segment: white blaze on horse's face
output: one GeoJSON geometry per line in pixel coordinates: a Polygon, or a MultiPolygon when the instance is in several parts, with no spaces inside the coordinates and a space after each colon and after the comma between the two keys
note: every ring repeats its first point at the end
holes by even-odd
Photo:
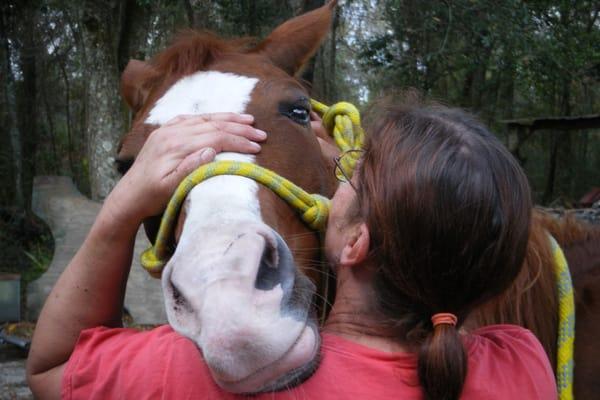
{"type": "MultiPolygon", "coordinates": [[[[297,272],[290,250],[278,234],[262,221],[258,196],[258,184],[250,179],[234,176],[221,176],[209,179],[194,188],[184,203],[186,220],[175,252],[162,274],[162,282],[168,318],[174,329],[196,342],[218,383],[228,390],[238,392],[258,391],[279,385],[278,378],[285,374],[287,380],[311,370],[319,342],[316,328],[307,321],[313,287],[307,278],[297,272]]],[[[227,73],[211,71],[196,73],[180,80],[167,91],[150,112],[145,123],[162,124],[180,114],[201,114],[213,112],[244,112],[258,79],[227,73]]],[[[254,156],[223,152],[216,159],[254,162],[254,156]]]]}

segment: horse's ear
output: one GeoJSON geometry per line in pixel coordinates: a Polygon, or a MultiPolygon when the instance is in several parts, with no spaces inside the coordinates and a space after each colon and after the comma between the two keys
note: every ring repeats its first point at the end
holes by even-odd
{"type": "Polygon", "coordinates": [[[317,9],[287,21],[278,27],[262,42],[252,51],[264,54],[276,65],[291,75],[295,75],[303,65],[316,51],[329,30],[333,12],[338,0],[334,0],[317,9]]]}
{"type": "Polygon", "coordinates": [[[132,59],[128,63],[121,77],[121,92],[123,97],[131,109],[136,113],[143,105],[148,96],[150,89],[147,84],[150,78],[154,77],[158,73],[151,65],[144,62],[132,59]]]}

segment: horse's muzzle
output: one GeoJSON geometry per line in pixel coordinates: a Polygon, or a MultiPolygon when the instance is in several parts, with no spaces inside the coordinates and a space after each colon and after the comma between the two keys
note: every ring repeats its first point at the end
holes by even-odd
{"type": "Polygon", "coordinates": [[[206,239],[192,247],[180,242],[177,250],[163,273],[163,287],[169,320],[175,330],[193,340],[202,351],[205,360],[216,382],[226,390],[238,393],[257,392],[290,384],[307,375],[314,367],[319,345],[319,334],[310,316],[315,287],[310,280],[298,272],[289,248],[278,234],[264,224],[249,223],[220,228],[211,235],[203,235],[206,239]]]}

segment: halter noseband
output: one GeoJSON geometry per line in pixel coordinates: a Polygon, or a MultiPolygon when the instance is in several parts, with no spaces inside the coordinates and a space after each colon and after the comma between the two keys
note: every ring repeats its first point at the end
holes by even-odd
{"type": "MultiPolygon", "coordinates": [[[[303,221],[312,229],[319,231],[325,228],[329,211],[330,200],[318,194],[309,194],[301,188],[270,170],[252,163],[229,161],[218,161],[201,166],[189,175],[180,183],[169,202],[163,215],[154,245],[143,252],[141,256],[141,264],[153,277],[160,277],[162,270],[173,252],[172,239],[175,224],[182,204],[189,192],[197,185],[205,180],[215,176],[224,175],[233,175],[247,177],[269,188],[299,212],[303,221]]],[[[330,107],[311,99],[312,108],[323,116],[323,125],[332,136],[342,152],[353,149],[360,149],[364,142],[364,133],[360,125],[360,115],[356,107],[349,103],[341,102],[330,107]]],[[[344,157],[342,167],[351,175],[359,155],[344,157]]]]}

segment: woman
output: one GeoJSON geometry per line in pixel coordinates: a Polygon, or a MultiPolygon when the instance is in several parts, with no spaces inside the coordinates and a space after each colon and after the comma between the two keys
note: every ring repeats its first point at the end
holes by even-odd
{"type": "MultiPolygon", "coordinates": [[[[256,398],[317,398],[502,399],[507,398],[556,399],[556,391],[552,371],[543,349],[530,332],[517,326],[492,326],[469,333],[459,330],[471,310],[504,290],[518,273],[525,253],[532,205],[527,180],[516,162],[495,137],[471,117],[456,109],[414,104],[386,107],[367,130],[368,140],[354,176],[340,185],[333,198],[325,246],[337,279],[337,294],[333,308],[324,328],[321,364],[313,376],[297,387],[284,392],[264,394],[256,398]]],[[[156,398],[238,398],[217,388],[193,343],[181,338],[168,342],[154,334],[106,329],[93,331],[75,345],[76,338],[65,338],[63,345],[50,348],[42,333],[35,336],[27,374],[34,392],[69,398],[156,398]],[[116,354],[110,342],[118,335],[128,335],[120,350],[132,356],[116,366],[107,354],[116,354]],[[64,363],[48,369],[48,359],[55,359],[60,351],[64,363]],[[150,348],[151,358],[133,357],[141,347],[150,348]]],[[[124,221],[139,221],[161,209],[176,183],[160,184],[162,178],[186,171],[211,158],[215,152],[200,160],[200,148],[213,145],[202,133],[203,121],[187,119],[188,126],[194,126],[196,146],[175,157],[157,143],[162,132],[153,132],[138,159],[111,196],[128,196],[138,202],[135,210],[118,210],[109,196],[100,217],[74,263],[84,269],[86,257],[103,255],[103,249],[85,248],[91,243],[103,243],[115,246],[132,232],[122,233],[124,221]],[[160,159],[161,174],[143,173],[152,159],[160,159]],[[161,199],[161,204],[146,200],[148,196],[161,199]],[[149,176],[144,181],[127,176],[149,176]]],[[[263,134],[235,127],[245,141],[234,151],[257,151],[246,142],[263,139],[263,134]]],[[[48,302],[38,324],[38,332],[44,328],[44,319],[57,304],[48,302]]],[[[82,278],[69,271],[60,280],[73,286],[82,278]]],[[[115,271],[113,279],[123,279],[122,272],[115,271]]],[[[81,321],[82,326],[95,326],[88,321],[81,321]]],[[[94,279],[91,270],[85,279],[94,279]]],[[[248,119],[234,121],[246,125],[248,119]]]]}

